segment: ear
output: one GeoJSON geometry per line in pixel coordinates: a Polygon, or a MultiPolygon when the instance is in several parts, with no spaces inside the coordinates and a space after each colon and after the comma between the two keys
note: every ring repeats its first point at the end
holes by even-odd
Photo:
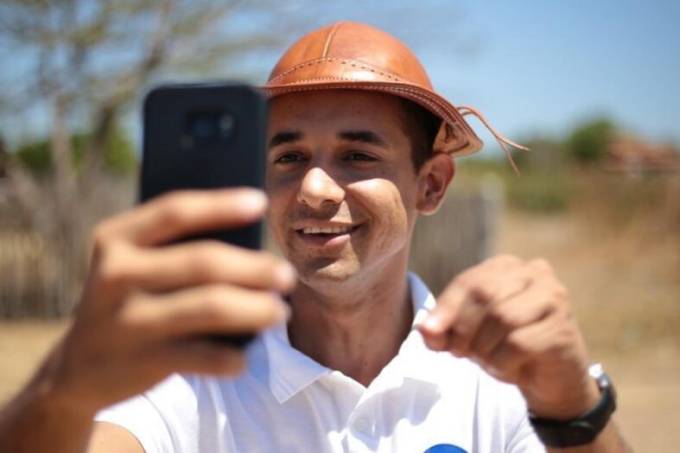
{"type": "Polygon", "coordinates": [[[435,154],[423,164],[418,172],[418,197],[416,207],[420,214],[427,215],[432,215],[437,211],[446,193],[448,187],[455,173],[455,165],[452,157],[448,154],[439,152],[435,154]]]}

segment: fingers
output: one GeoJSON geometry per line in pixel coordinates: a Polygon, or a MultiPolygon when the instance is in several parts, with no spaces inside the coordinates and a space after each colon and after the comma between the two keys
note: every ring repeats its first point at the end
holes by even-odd
{"type": "Polygon", "coordinates": [[[118,270],[108,269],[108,275],[115,274],[114,280],[140,289],[152,292],[169,291],[190,286],[198,286],[213,283],[225,283],[249,288],[275,291],[285,293],[291,290],[295,283],[296,275],[294,268],[285,261],[267,252],[249,250],[216,241],[195,241],[171,246],[142,249],[120,245],[107,259],[114,263],[108,266],[120,266],[118,270]]]}
{"type": "Polygon", "coordinates": [[[263,215],[266,208],[266,196],[260,191],[248,188],[206,191],[180,191],[161,196],[104,223],[96,233],[100,241],[109,241],[115,238],[142,246],[158,245],[182,237],[208,230],[239,227],[255,221],[263,215]]]}
{"type": "Polygon", "coordinates": [[[122,322],[132,331],[141,333],[147,338],[187,337],[203,334],[236,334],[258,332],[286,319],[288,315],[288,307],[273,292],[244,289],[240,287],[227,285],[207,285],[185,289],[162,295],[143,293],[136,294],[121,311],[122,322]]]}
{"type": "Polygon", "coordinates": [[[459,355],[464,355],[468,354],[473,340],[479,328],[488,315],[494,304],[509,298],[525,290],[531,279],[531,270],[524,266],[516,266],[504,269],[494,266],[490,271],[497,272],[503,272],[503,278],[489,281],[481,281],[477,275],[462,275],[451,284],[438,299],[438,304],[431,312],[423,324],[421,330],[429,346],[438,350],[449,350],[459,355]]]}
{"type": "Polygon", "coordinates": [[[487,358],[491,352],[504,340],[509,333],[521,327],[538,322],[548,316],[556,310],[556,306],[551,301],[552,294],[542,285],[532,284],[525,292],[501,301],[490,308],[474,335],[469,347],[469,354],[474,357],[487,358]]]}
{"type": "Polygon", "coordinates": [[[483,366],[496,377],[508,381],[521,381],[521,373],[524,365],[555,346],[554,337],[558,332],[559,322],[553,318],[548,318],[539,322],[527,325],[513,331],[489,353],[487,359],[483,361],[483,366]]]}

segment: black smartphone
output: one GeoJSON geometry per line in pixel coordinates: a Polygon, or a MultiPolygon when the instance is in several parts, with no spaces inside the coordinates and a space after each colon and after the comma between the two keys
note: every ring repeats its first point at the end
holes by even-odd
{"type": "MultiPolygon", "coordinates": [[[[168,84],[154,88],[145,97],[143,111],[143,149],[139,201],[144,202],[166,192],[183,189],[211,189],[240,186],[263,187],[266,132],[267,122],[267,104],[265,96],[255,88],[246,84],[226,82],[207,82],[209,83],[168,84]]],[[[260,249],[262,244],[262,221],[236,229],[209,231],[179,240],[215,239],[251,249],[260,249]]],[[[235,346],[245,346],[255,335],[240,335],[236,336],[215,334],[209,338],[235,346]]]]}

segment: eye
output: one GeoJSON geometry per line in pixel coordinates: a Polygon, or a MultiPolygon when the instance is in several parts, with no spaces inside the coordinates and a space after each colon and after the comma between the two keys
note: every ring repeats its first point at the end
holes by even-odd
{"type": "Polygon", "coordinates": [[[275,164],[289,164],[299,162],[306,160],[305,156],[299,152],[284,152],[277,157],[274,161],[275,164]]]}
{"type": "Polygon", "coordinates": [[[376,161],[377,159],[369,154],[361,151],[352,151],[344,154],[343,160],[350,161],[360,161],[367,162],[376,161]]]}

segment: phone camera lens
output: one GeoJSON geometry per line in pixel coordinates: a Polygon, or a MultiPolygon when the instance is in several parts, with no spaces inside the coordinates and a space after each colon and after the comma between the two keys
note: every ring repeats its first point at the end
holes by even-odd
{"type": "Polygon", "coordinates": [[[228,138],[232,135],[234,128],[234,118],[231,114],[223,112],[203,112],[193,114],[188,117],[187,126],[187,135],[191,138],[192,142],[199,143],[207,143],[218,142],[228,138]]]}
{"type": "Polygon", "coordinates": [[[234,117],[229,114],[225,113],[220,116],[218,126],[220,135],[225,138],[231,135],[234,127],[234,117]]]}
{"type": "Polygon", "coordinates": [[[217,119],[214,115],[203,114],[194,116],[190,122],[190,127],[189,127],[192,137],[199,141],[204,141],[214,137],[217,133],[218,129],[217,119]]]}

